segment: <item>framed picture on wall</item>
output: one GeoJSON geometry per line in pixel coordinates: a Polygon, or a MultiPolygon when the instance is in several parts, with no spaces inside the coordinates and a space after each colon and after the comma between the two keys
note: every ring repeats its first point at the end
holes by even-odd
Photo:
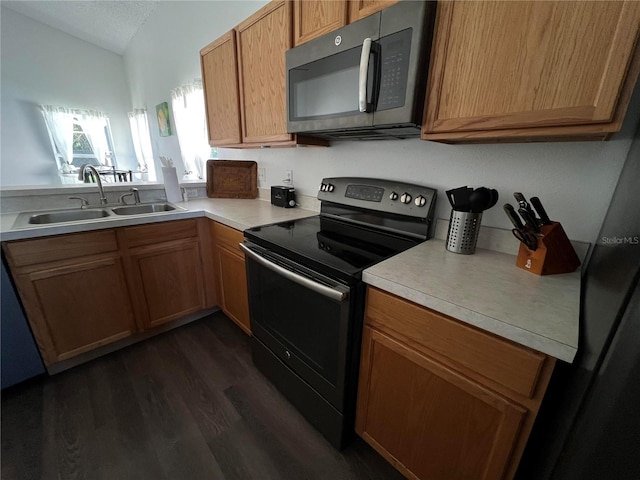
{"type": "Polygon", "coordinates": [[[159,133],[161,137],[172,136],[169,114],[168,103],[164,102],[156,106],[157,117],[158,121],[159,129],[159,133]]]}

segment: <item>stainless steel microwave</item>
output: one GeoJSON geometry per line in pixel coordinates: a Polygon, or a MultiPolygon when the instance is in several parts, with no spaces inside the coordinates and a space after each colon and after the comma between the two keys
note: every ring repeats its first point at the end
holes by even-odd
{"type": "Polygon", "coordinates": [[[423,113],[427,74],[435,11],[435,2],[405,0],[379,12],[286,52],[287,88],[287,128],[290,133],[305,133],[329,139],[361,139],[407,138],[419,136],[423,113]]]}

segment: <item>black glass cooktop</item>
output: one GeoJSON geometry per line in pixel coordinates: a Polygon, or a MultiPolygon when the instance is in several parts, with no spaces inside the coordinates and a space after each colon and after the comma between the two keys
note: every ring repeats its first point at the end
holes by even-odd
{"type": "Polygon", "coordinates": [[[362,270],[417,244],[422,240],[326,217],[322,215],[247,229],[244,233],[245,238],[307,267],[328,275],[348,280],[361,277],[362,270]]]}

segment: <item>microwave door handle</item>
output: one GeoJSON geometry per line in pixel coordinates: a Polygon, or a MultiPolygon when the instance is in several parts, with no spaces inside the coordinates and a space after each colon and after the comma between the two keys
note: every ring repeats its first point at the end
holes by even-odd
{"type": "Polygon", "coordinates": [[[316,282],[310,279],[297,274],[278,265],[262,257],[241,243],[238,245],[246,254],[261,265],[302,286],[331,299],[340,302],[345,301],[348,297],[348,290],[344,291],[332,288],[316,282]]]}
{"type": "Polygon", "coordinates": [[[367,112],[368,108],[367,99],[367,77],[369,66],[369,61],[371,49],[371,38],[366,38],[363,42],[360,62],[359,77],[359,112],[367,112]]]}

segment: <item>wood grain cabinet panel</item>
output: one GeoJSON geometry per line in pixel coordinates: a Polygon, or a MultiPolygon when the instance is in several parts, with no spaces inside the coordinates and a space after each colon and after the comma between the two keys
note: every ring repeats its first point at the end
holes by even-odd
{"type": "Polygon", "coordinates": [[[109,229],[92,232],[79,233],[3,243],[3,247],[14,280],[30,325],[44,362],[48,366],[129,336],[136,331],[136,327],[114,230],[109,229]]]}
{"type": "Polygon", "coordinates": [[[247,334],[251,334],[245,261],[244,255],[238,246],[244,239],[242,232],[216,222],[212,222],[212,230],[214,257],[217,271],[218,298],[221,309],[247,334]]]}
{"type": "Polygon", "coordinates": [[[131,264],[133,268],[131,277],[145,328],[150,328],[204,309],[205,303],[202,269],[200,258],[200,250],[198,242],[194,240],[181,240],[136,249],[131,252],[131,264]]]}
{"type": "Polygon", "coordinates": [[[355,431],[408,478],[429,480],[434,479],[511,479],[514,475],[546,390],[556,360],[484,332],[456,320],[372,287],[368,286],[361,357],[355,431]]]}
{"type": "Polygon", "coordinates": [[[363,338],[362,378],[360,384],[358,418],[356,428],[359,434],[409,478],[454,480],[459,479],[498,479],[502,477],[526,411],[518,405],[375,330],[365,326],[363,338]]]}
{"type": "Polygon", "coordinates": [[[240,126],[240,98],[238,72],[236,31],[232,30],[200,51],[201,68],[203,81],[203,88],[206,101],[206,113],[209,143],[212,146],[224,146],[240,144],[242,142],[240,126]]]}
{"type": "Polygon", "coordinates": [[[594,136],[600,138],[619,129],[640,68],[636,46],[640,24],[640,2],[593,2],[555,1],[543,2],[478,1],[474,2],[443,2],[438,5],[435,35],[431,61],[422,139],[461,141],[474,139],[565,136],[594,136]]]}
{"type": "Polygon", "coordinates": [[[205,309],[216,305],[215,278],[208,223],[209,219],[199,218],[48,237],[3,243],[3,248],[35,338],[46,366],[51,365],[127,337],[133,334],[205,309]]]}
{"type": "Polygon", "coordinates": [[[349,13],[349,23],[352,23],[365,17],[373,14],[396,3],[401,0],[348,0],[349,13]]]}
{"type": "Polygon", "coordinates": [[[242,110],[242,134],[244,143],[256,143],[288,141],[293,139],[292,135],[287,133],[286,114],[285,51],[291,47],[290,20],[284,1],[273,1],[243,22],[237,27],[242,110]]]}
{"type": "Polygon", "coordinates": [[[293,0],[293,15],[294,47],[346,25],[347,21],[347,1],[323,0],[315,0],[311,1],[303,0],[293,0]]]}
{"type": "Polygon", "coordinates": [[[290,1],[274,0],[243,21],[231,32],[224,35],[205,47],[200,52],[209,139],[210,145],[236,148],[285,147],[300,145],[328,146],[328,140],[287,133],[285,51],[292,47],[292,9],[290,1]]]}

